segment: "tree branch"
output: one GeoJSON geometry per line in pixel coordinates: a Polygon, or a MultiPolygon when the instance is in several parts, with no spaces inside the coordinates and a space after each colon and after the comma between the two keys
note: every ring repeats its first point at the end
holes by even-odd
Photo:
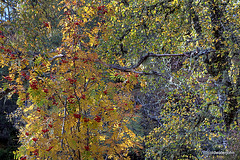
{"type": "MultiPolygon", "coordinates": [[[[95,62],[98,62],[107,67],[118,70],[125,72],[131,72],[139,74],[148,75],[153,75],[160,76],[166,78],[168,78],[159,73],[155,71],[148,72],[140,71],[135,71],[135,69],[139,67],[143,62],[147,60],[147,58],[152,57],[173,57],[184,56],[189,57],[187,58],[193,57],[197,58],[202,55],[205,55],[211,52],[215,52],[215,50],[211,49],[206,49],[200,50],[198,47],[197,49],[193,51],[185,52],[182,54],[155,54],[151,52],[150,52],[145,55],[141,57],[140,58],[138,62],[134,65],[130,67],[124,67],[117,65],[108,64],[104,62],[99,59],[96,59],[95,62]]],[[[58,58],[64,57],[64,55],[60,54],[49,59],[49,61],[53,61],[57,59],[58,58]]]]}
{"type": "Polygon", "coordinates": [[[64,55],[62,54],[58,54],[60,55],[57,55],[51,58],[49,58],[49,61],[53,61],[58,58],[64,57],[64,55]]]}
{"type": "Polygon", "coordinates": [[[13,91],[14,89],[15,91],[15,87],[11,88],[12,89],[9,88],[5,89],[5,90],[0,92],[0,99],[1,99],[9,93],[13,91]]]}

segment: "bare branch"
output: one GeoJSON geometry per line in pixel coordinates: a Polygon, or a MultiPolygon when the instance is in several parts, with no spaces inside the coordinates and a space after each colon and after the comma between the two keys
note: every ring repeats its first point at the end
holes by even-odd
{"type": "Polygon", "coordinates": [[[175,57],[184,56],[189,58],[191,57],[195,57],[196,59],[200,56],[205,55],[211,52],[215,52],[216,51],[210,48],[208,49],[203,49],[197,48],[197,49],[193,51],[185,52],[182,54],[155,54],[151,52],[147,53],[146,55],[142,56],[136,64],[131,67],[124,67],[117,65],[107,64],[98,59],[97,62],[99,62],[104,65],[110,68],[117,69],[115,70],[120,70],[124,72],[131,72],[140,74],[149,75],[153,75],[160,76],[166,78],[166,77],[159,73],[155,71],[148,72],[140,71],[135,71],[134,69],[138,68],[143,62],[147,60],[147,58],[152,57],[175,57]]]}
{"type": "MultiPolygon", "coordinates": [[[[185,52],[182,54],[155,54],[151,52],[147,53],[146,55],[142,56],[136,64],[131,67],[124,67],[117,65],[108,64],[104,62],[99,59],[96,59],[95,62],[98,62],[102,64],[107,67],[118,70],[125,72],[130,72],[147,75],[153,75],[160,76],[166,78],[166,77],[159,73],[155,71],[148,72],[140,71],[135,71],[135,69],[139,67],[143,62],[147,60],[147,58],[152,57],[177,57],[181,56],[188,57],[188,58],[193,57],[198,58],[199,56],[207,54],[211,52],[215,52],[216,51],[210,48],[211,49],[202,49],[204,50],[197,49],[193,51],[185,52]]],[[[48,59],[51,61],[53,61],[58,58],[64,57],[64,55],[60,54],[48,59]]]]}
{"type": "Polygon", "coordinates": [[[136,64],[131,67],[124,67],[117,65],[107,64],[98,59],[98,60],[95,61],[99,62],[105,66],[106,66],[113,69],[120,70],[124,72],[131,72],[139,74],[148,75],[153,75],[160,76],[166,78],[168,78],[159,73],[155,71],[148,72],[140,71],[135,71],[134,69],[138,68],[145,60],[147,60],[148,57],[165,57],[182,56],[188,56],[188,54],[155,54],[150,52],[145,55],[141,57],[137,64],[136,64]]]}
{"type": "Polygon", "coordinates": [[[49,59],[49,61],[53,61],[58,58],[64,57],[64,55],[60,54],[58,55],[57,55],[49,59]]]}
{"type": "Polygon", "coordinates": [[[9,93],[15,90],[15,87],[11,88],[12,89],[9,88],[5,89],[5,90],[0,92],[0,99],[1,99],[9,93]]]}

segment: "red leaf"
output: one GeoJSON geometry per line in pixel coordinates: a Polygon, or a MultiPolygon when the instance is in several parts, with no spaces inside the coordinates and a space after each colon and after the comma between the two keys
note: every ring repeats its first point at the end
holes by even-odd
{"type": "Polygon", "coordinates": [[[47,22],[43,22],[45,27],[49,27],[49,24],[47,22]]]}
{"type": "Polygon", "coordinates": [[[67,80],[72,84],[76,82],[77,80],[76,79],[68,78],[67,80]]]}
{"type": "Polygon", "coordinates": [[[105,90],[103,91],[105,95],[107,94],[107,90],[105,90]]]}
{"type": "Polygon", "coordinates": [[[76,98],[72,95],[70,95],[69,98],[76,98]]]}
{"type": "Polygon", "coordinates": [[[31,139],[35,142],[39,139],[36,138],[31,139]]]}
{"type": "Polygon", "coordinates": [[[63,59],[62,60],[61,59],[62,63],[68,63],[68,61],[63,59]]]}
{"type": "Polygon", "coordinates": [[[87,99],[86,98],[85,94],[82,94],[81,98],[83,99],[87,99]]]}
{"type": "Polygon", "coordinates": [[[90,150],[89,146],[84,146],[84,147],[86,151],[90,151],[90,150]]]}
{"type": "Polygon", "coordinates": [[[46,151],[50,151],[53,147],[54,146],[50,146],[47,150],[46,148],[46,151]]]}
{"type": "Polygon", "coordinates": [[[96,118],[94,119],[96,122],[100,122],[101,121],[101,117],[100,116],[96,116],[96,118]]]}
{"type": "Polygon", "coordinates": [[[53,105],[57,105],[59,104],[55,101],[54,100],[53,105]]]}
{"type": "Polygon", "coordinates": [[[9,81],[12,81],[12,78],[10,76],[7,76],[3,78],[7,80],[9,81]]]}
{"type": "Polygon", "coordinates": [[[48,93],[48,89],[44,89],[42,90],[46,93],[48,93]]]}
{"type": "Polygon", "coordinates": [[[37,149],[33,151],[34,155],[38,155],[38,151],[40,150],[37,149]]]}
{"type": "Polygon", "coordinates": [[[80,114],[79,114],[73,114],[75,118],[79,118],[80,120],[81,116],[80,114]]]}
{"type": "Polygon", "coordinates": [[[12,54],[10,54],[12,59],[16,59],[15,55],[11,53],[12,54]]]}
{"type": "Polygon", "coordinates": [[[38,89],[37,84],[38,82],[35,80],[30,83],[30,87],[34,90],[37,90],[38,89]]]}
{"type": "Polygon", "coordinates": [[[74,59],[72,60],[76,60],[80,59],[76,56],[72,58],[74,59]]]}
{"type": "Polygon", "coordinates": [[[21,74],[24,78],[26,76],[26,72],[25,71],[21,71],[21,74]]]}
{"type": "Polygon", "coordinates": [[[42,132],[46,133],[46,132],[50,131],[47,129],[43,129],[42,132]]]}
{"type": "Polygon", "coordinates": [[[88,122],[89,120],[89,118],[83,118],[84,122],[88,122]]]}
{"type": "Polygon", "coordinates": [[[5,50],[9,53],[11,53],[11,50],[9,49],[5,50]]]}

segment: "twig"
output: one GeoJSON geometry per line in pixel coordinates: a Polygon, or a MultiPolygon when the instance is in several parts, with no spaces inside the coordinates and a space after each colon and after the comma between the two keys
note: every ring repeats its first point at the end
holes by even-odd
{"type": "MultiPolygon", "coordinates": [[[[64,114],[62,126],[62,137],[65,131],[64,127],[65,128],[66,111],[67,101],[67,97],[65,102],[64,109],[64,114]]],[[[63,136],[61,142],[61,146],[63,149],[63,136]]]]}

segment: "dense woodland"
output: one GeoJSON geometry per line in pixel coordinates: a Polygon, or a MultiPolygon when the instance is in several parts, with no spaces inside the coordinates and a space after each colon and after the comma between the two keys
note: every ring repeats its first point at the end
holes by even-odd
{"type": "Polygon", "coordinates": [[[105,0],[0,0],[0,148],[0,158],[24,160],[37,159],[55,160],[60,159],[67,160],[103,159],[107,160],[132,159],[147,159],[151,160],[160,159],[172,160],[193,159],[240,159],[240,118],[239,114],[240,90],[240,1],[234,0],[105,0]]]}

